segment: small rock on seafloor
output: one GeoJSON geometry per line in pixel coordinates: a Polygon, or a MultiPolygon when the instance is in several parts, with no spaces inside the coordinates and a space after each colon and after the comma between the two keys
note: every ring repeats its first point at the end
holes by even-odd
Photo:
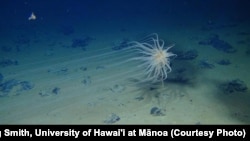
{"type": "Polygon", "coordinates": [[[120,120],[120,117],[117,115],[113,113],[110,115],[109,116],[105,121],[104,119],[104,123],[108,123],[109,124],[114,123],[120,120]]]}

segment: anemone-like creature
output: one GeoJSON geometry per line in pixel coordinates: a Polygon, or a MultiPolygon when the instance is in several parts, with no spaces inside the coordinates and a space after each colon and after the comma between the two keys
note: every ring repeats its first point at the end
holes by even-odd
{"type": "Polygon", "coordinates": [[[168,74],[172,71],[170,64],[170,59],[173,57],[178,56],[168,51],[175,45],[169,45],[171,46],[164,47],[164,41],[158,38],[158,35],[155,33],[148,36],[141,42],[136,41],[132,41],[130,44],[132,48],[136,50],[139,53],[137,57],[132,58],[132,60],[137,60],[142,61],[142,64],[138,67],[143,67],[146,77],[145,81],[149,81],[154,82],[162,81],[163,83],[163,80],[167,79],[168,74]]]}

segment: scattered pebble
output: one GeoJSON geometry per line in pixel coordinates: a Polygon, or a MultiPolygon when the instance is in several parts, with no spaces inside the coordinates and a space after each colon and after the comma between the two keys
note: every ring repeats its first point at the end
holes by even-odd
{"type": "Polygon", "coordinates": [[[230,60],[226,59],[221,59],[223,60],[219,60],[217,63],[217,64],[222,65],[230,65],[231,64],[230,60]]]}
{"type": "Polygon", "coordinates": [[[15,92],[14,90],[15,94],[13,95],[19,95],[20,93],[20,92],[29,90],[33,88],[34,86],[34,84],[28,81],[19,81],[15,79],[9,79],[11,80],[4,81],[4,82],[0,84],[0,96],[8,96],[9,94],[9,92],[13,91],[11,90],[15,88],[15,92]]]}
{"type": "Polygon", "coordinates": [[[236,111],[237,112],[232,112],[231,115],[232,116],[235,118],[236,118],[241,121],[244,122],[248,122],[250,119],[250,115],[248,113],[236,111]]]}
{"type": "Polygon", "coordinates": [[[200,41],[199,44],[202,45],[209,45],[220,51],[222,51],[226,53],[235,53],[237,50],[236,49],[232,47],[232,45],[225,41],[219,38],[219,35],[216,34],[212,36],[206,40],[200,41]]]}
{"type": "Polygon", "coordinates": [[[41,97],[50,96],[52,94],[50,93],[46,90],[42,90],[38,93],[41,97]]]}
{"type": "Polygon", "coordinates": [[[247,85],[244,83],[245,82],[239,79],[237,79],[224,83],[220,84],[219,87],[225,94],[228,94],[236,92],[246,92],[248,88],[247,89],[247,85]]]}
{"type": "Polygon", "coordinates": [[[206,60],[201,60],[199,63],[199,67],[203,69],[213,69],[215,67],[210,61],[206,60]]]}
{"type": "Polygon", "coordinates": [[[192,60],[198,57],[198,51],[194,49],[190,50],[189,50],[185,52],[183,51],[176,51],[176,54],[178,54],[177,58],[175,59],[180,60],[192,60]]]}
{"type": "Polygon", "coordinates": [[[13,79],[9,80],[8,80],[0,84],[0,91],[5,92],[3,93],[7,93],[11,91],[13,87],[17,86],[19,83],[17,80],[13,79]]]}
{"type": "Polygon", "coordinates": [[[141,101],[145,99],[144,98],[143,96],[139,96],[135,98],[137,101],[141,101]]]}
{"type": "Polygon", "coordinates": [[[125,48],[129,47],[129,39],[124,38],[124,39],[115,43],[113,43],[113,45],[112,49],[115,50],[121,50],[125,48]]]}
{"type": "Polygon", "coordinates": [[[14,59],[4,59],[0,60],[0,67],[5,67],[13,65],[18,65],[18,61],[14,59]]]}
{"type": "Polygon", "coordinates": [[[85,76],[87,77],[83,77],[85,78],[80,82],[84,84],[84,86],[88,86],[92,83],[91,78],[90,76],[85,76]]]}
{"type": "Polygon", "coordinates": [[[77,47],[84,49],[82,50],[86,50],[86,46],[88,46],[91,41],[95,39],[94,38],[87,36],[86,37],[80,38],[76,38],[72,40],[72,42],[71,47],[74,48],[79,48],[77,47]]]}
{"type": "Polygon", "coordinates": [[[60,88],[56,87],[54,89],[53,87],[52,93],[55,94],[59,94],[60,90],[60,88]]]}
{"type": "Polygon", "coordinates": [[[58,95],[60,92],[60,88],[58,87],[53,87],[55,88],[42,90],[38,93],[41,97],[45,97],[54,95],[58,95]]]}
{"type": "Polygon", "coordinates": [[[121,118],[117,115],[113,113],[110,115],[109,116],[105,121],[104,119],[104,123],[106,123],[111,124],[119,121],[120,119],[121,118]]]}
{"type": "Polygon", "coordinates": [[[111,91],[115,93],[120,93],[125,90],[125,87],[117,84],[116,84],[110,88],[111,91]]]}
{"type": "Polygon", "coordinates": [[[100,66],[102,65],[98,66],[97,65],[96,70],[101,70],[105,69],[105,66],[100,66]]]}
{"type": "Polygon", "coordinates": [[[29,90],[33,88],[34,86],[34,84],[28,81],[21,81],[19,84],[21,85],[21,89],[24,90],[29,90]]]}
{"type": "Polygon", "coordinates": [[[47,72],[49,73],[53,73],[59,75],[64,75],[68,73],[68,68],[66,67],[62,67],[60,68],[56,68],[48,69],[47,72]]]}
{"type": "Polygon", "coordinates": [[[152,109],[151,107],[150,113],[151,115],[156,116],[164,116],[165,115],[162,110],[163,109],[161,109],[157,107],[153,107],[152,109]]]}
{"type": "Polygon", "coordinates": [[[86,71],[87,71],[87,67],[83,66],[79,68],[81,69],[79,70],[86,71]]]}

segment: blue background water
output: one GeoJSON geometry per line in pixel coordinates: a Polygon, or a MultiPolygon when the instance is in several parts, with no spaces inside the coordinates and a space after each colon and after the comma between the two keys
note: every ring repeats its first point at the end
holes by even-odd
{"type": "Polygon", "coordinates": [[[168,21],[175,22],[175,21],[184,23],[188,21],[192,21],[194,22],[198,19],[208,19],[225,21],[230,20],[244,21],[248,20],[249,14],[249,2],[245,0],[236,1],[238,0],[207,0],[203,1],[189,0],[158,0],[154,1],[150,0],[138,0],[134,1],[122,0],[110,0],[106,1],[98,0],[76,0],[72,1],[68,0],[43,1],[21,0],[12,0],[10,1],[4,0],[1,5],[1,26],[6,28],[6,25],[18,24],[27,22],[26,18],[30,15],[31,11],[37,13],[38,19],[46,23],[56,22],[58,24],[63,22],[72,24],[84,21],[100,22],[105,19],[109,19],[115,22],[120,19],[124,19],[125,21],[132,22],[134,18],[143,19],[153,19],[149,22],[164,22],[168,21]]]}

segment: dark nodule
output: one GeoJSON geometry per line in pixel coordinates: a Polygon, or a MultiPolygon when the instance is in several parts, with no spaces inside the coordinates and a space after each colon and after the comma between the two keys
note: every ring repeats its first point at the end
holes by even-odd
{"type": "Polygon", "coordinates": [[[117,115],[113,113],[104,121],[104,123],[108,123],[109,124],[114,123],[120,120],[120,117],[117,115]]]}
{"type": "Polygon", "coordinates": [[[154,108],[151,108],[150,113],[151,115],[156,116],[164,116],[165,115],[160,108],[156,107],[152,107],[154,108]]]}
{"type": "Polygon", "coordinates": [[[52,93],[55,94],[59,94],[60,88],[56,87],[54,89],[53,87],[52,93]]]}

